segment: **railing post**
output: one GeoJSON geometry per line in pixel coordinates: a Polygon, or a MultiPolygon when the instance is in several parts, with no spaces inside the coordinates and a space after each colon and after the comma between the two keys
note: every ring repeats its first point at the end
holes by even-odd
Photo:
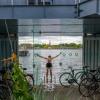
{"type": "Polygon", "coordinates": [[[27,6],[29,5],[29,1],[27,0],[26,0],[27,6]]]}
{"type": "Polygon", "coordinates": [[[77,17],[79,17],[79,12],[80,14],[79,10],[79,6],[80,0],[76,0],[76,4],[77,10],[77,17]]]}
{"type": "Polygon", "coordinates": [[[14,0],[11,0],[11,5],[14,5],[14,0]]]}
{"type": "Polygon", "coordinates": [[[75,4],[81,3],[80,2],[81,0],[75,0],[75,4]]]}
{"type": "Polygon", "coordinates": [[[44,6],[45,4],[45,0],[42,0],[43,4],[44,6]]]}
{"type": "Polygon", "coordinates": [[[38,5],[38,0],[35,0],[35,4],[38,5]]]}

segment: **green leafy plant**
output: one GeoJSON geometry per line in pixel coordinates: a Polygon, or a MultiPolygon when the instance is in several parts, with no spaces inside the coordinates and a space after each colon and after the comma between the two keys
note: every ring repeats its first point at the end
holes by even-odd
{"type": "Polygon", "coordinates": [[[32,94],[29,90],[29,86],[27,81],[25,77],[24,78],[24,73],[20,66],[18,65],[20,64],[14,63],[13,70],[12,78],[13,82],[13,93],[15,100],[34,100],[32,94]]]}

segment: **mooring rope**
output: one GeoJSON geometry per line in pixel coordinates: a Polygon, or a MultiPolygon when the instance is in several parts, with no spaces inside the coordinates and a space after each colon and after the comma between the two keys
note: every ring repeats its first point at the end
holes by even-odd
{"type": "Polygon", "coordinates": [[[14,52],[11,39],[10,36],[9,29],[8,31],[8,26],[6,20],[5,18],[5,21],[6,30],[8,37],[11,49],[11,53],[13,53],[14,52]]]}

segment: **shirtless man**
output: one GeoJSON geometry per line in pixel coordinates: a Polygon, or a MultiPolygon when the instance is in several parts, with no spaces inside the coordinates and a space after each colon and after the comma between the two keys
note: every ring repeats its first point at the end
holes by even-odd
{"type": "Polygon", "coordinates": [[[52,82],[52,60],[58,57],[61,53],[59,53],[59,54],[54,57],[53,57],[50,55],[47,57],[40,56],[38,53],[37,56],[42,58],[46,60],[47,61],[46,66],[46,81],[48,84],[48,72],[50,72],[51,80],[51,84],[52,82]]]}

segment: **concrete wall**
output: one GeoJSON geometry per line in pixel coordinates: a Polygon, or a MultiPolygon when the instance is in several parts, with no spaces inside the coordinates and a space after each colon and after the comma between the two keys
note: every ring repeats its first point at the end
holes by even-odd
{"type": "Polygon", "coordinates": [[[36,7],[38,6],[31,7],[33,6],[28,6],[30,7],[0,7],[0,14],[1,12],[0,17],[0,19],[22,19],[24,18],[29,19],[38,18],[36,19],[41,18],[54,18],[52,19],[57,18],[73,18],[75,17],[75,13],[74,13],[75,11],[74,6],[43,6],[45,7],[41,6],[36,7]]]}
{"type": "Polygon", "coordinates": [[[0,0],[0,5],[11,5],[11,0],[0,0]]]}

